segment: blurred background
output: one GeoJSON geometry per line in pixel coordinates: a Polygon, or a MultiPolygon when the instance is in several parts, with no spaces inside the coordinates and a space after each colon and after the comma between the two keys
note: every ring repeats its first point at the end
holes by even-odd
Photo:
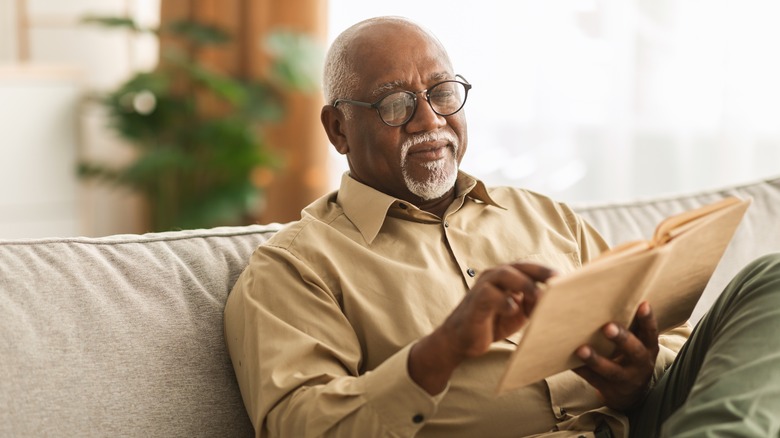
{"type": "Polygon", "coordinates": [[[482,0],[477,7],[467,0],[370,2],[353,0],[0,0],[0,238],[101,235],[294,220],[314,198],[335,189],[347,163],[330,146],[319,125],[319,75],[323,51],[338,33],[358,20],[379,15],[403,15],[434,31],[448,49],[456,69],[474,85],[465,109],[469,123],[469,149],[461,168],[490,183],[523,186],[571,203],[619,201],[716,188],[780,175],[780,7],[775,0],[482,0]]]}

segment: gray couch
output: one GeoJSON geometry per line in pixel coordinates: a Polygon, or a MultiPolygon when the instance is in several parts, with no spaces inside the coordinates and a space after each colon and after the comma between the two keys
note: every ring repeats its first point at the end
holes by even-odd
{"type": "MultiPolygon", "coordinates": [[[[252,432],[223,342],[222,313],[227,294],[254,248],[280,228],[278,224],[134,235],[119,235],[101,238],[71,238],[0,241],[0,437],[48,436],[250,436],[252,432]]],[[[760,255],[780,250],[780,178],[726,189],[669,198],[608,205],[574,206],[612,243],[649,237],[656,223],[665,216],[731,195],[752,197],[754,201],[695,312],[694,319],[698,319],[727,281],[743,264],[760,255]]]]}

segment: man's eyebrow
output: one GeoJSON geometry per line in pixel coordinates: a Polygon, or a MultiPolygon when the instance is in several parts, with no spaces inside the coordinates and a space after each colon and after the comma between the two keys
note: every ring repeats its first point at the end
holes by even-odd
{"type": "MultiPolygon", "coordinates": [[[[372,97],[379,97],[389,92],[394,90],[403,89],[405,85],[404,81],[400,80],[396,80],[381,84],[371,93],[372,97]]],[[[430,81],[442,81],[452,79],[451,75],[446,72],[437,72],[430,75],[429,78],[430,81]]]]}
{"type": "Polygon", "coordinates": [[[378,97],[386,93],[403,87],[404,83],[400,79],[395,81],[388,82],[380,85],[372,92],[372,97],[378,97]]]}
{"type": "Polygon", "coordinates": [[[445,72],[438,72],[430,75],[430,80],[433,81],[443,81],[448,80],[453,78],[449,73],[445,72]]]}

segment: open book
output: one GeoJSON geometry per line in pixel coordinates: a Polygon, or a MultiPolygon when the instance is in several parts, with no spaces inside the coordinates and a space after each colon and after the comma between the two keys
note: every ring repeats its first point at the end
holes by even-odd
{"type": "Polygon", "coordinates": [[[603,336],[601,329],[607,322],[616,322],[628,327],[640,303],[648,300],[658,321],[659,334],[686,323],[750,203],[735,197],[730,198],[667,218],[658,225],[651,240],[630,242],[613,248],[572,273],[552,278],[545,288],[528,322],[520,333],[517,349],[513,352],[498,388],[499,393],[521,387],[583,364],[573,352],[582,345],[591,345],[600,355],[611,356],[614,345],[603,336]]]}

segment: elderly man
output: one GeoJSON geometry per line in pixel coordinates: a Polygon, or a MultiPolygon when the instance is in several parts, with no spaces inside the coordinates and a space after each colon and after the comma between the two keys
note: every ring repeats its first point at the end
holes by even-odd
{"type": "MultiPolygon", "coordinates": [[[[631,329],[608,323],[603,334],[617,346],[615,358],[598,357],[587,345],[576,351],[587,365],[498,397],[494,390],[517,340],[514,336],[532,311],[542,283],[555,274],[573,271],[608,247],[597,232],[564,205],[532,192],[509,188],[489,188],[457,169],[468,145],[464,107],[471,85],[454,71],[444,47],[428,32],[403,18],[383,17],[359,23],[338,36],[327,56],[324,77],[325,105],[320,116],[330,141],[350,163],[339,190],[305,208],[301,220],[286,227],[255,252],[228,299],[225,314],[226,339],[246,407],[259,436],[442,436],[629,436],[656,436],[668,416],[666,433],[677,436],[687,430],[715,430],[711,418],[737,419],[735,430],[745,430],[741,410],[730,411],[734,400],[751,401],[717,389],[713,377],[722,377],[730,389],[738,378],[722,374],[727,363],[746,366],[755,378],[765,378],[768,385],[744,385],[744,393],[766,398],[752,405],[760,426],[779,428],[774,412],[778,412],[778,360],[765,353],[760,367],[747,360],[755,350],[704,368],[704,353],[723,340],[719,333],[725,311],[755,295],[753,308],[780,309],[780,293],[758,293],[736,284],[717,305],[721,313],[704,318],[705,329],[686,345],[687,355],[675,362],[675,355],[691,332],[687,325],[658,337],[652,309],[642,303],[631,329]]],[[[753,266],[753,271],[772,272],[762,276],[763,290],[780,291],[779,260],[771,258],[753,266]]],[[[780,351],[780,318],[763,317],[757,333],[772,334],[772,344],[764,343],[763,353],[780,351]]]]}

